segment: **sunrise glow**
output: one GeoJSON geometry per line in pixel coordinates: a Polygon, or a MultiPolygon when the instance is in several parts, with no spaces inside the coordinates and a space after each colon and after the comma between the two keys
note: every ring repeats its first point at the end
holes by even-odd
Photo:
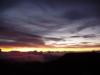
{"type": "Polygon", "coordinates": [[[91,51],[99,51],[100,49],[100,47],[96,47],[86,48],[35,48],[21,47],[15,47],[17,48],[13,47],[15,48],[1,48],[3,52],[17,51],[24,52],[34,51],[41,52],[39,51],[46,52],[50,51],[57,52],[55,51],[61,52],[65,51],[66,52],[71,52],[69,51],[74,52],[84,52],[88,51],[86,52],[91,51]]]}

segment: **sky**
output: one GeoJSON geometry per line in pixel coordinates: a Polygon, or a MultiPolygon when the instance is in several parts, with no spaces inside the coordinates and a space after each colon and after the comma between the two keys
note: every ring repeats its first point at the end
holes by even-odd
{"type": "Polygon", "coordinates": [[[96,47],[100,47],[100,3],[96,0],[91,0],[93,1],[87,0],[0,0],[0,47],[4,47],[2,48],[9,47],[24,47],[43,48],[79,48],[96,47]]]}

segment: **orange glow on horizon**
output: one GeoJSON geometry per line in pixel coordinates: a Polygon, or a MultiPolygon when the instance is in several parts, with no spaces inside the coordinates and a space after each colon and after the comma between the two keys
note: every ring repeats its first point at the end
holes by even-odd
{"type": "Polygon", "coordinates": [[[82,48],[76,47],[78,48],[40,48],[26,47],[11,47],[13,48],[8,47],[6,48],[1,48],[3,52],[17,51],[23,52],[36,51],[41,52],[39,51],[46,52],[50,51],[57,52],[55,51],[64,52],[62,51],[71,52],[69,51],[74,52],[80,52],[93,51],[100,51],[100,47],[94,47],[82,48]]]}

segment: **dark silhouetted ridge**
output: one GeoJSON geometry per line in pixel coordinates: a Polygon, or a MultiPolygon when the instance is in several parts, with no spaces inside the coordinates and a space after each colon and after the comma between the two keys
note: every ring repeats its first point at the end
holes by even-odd
{"type": "Polygon", "coordinates": [[[86,52],[82,53],[67,53],[63,56],[58,59],[52,60],[54,61],[42,62],[12,62],[9,60],[0,60],[0,66],[1,68],[2,66],[1,71],[6,71],[6,70],[10,72],[11,73],[16,74],[14,73],[18,74],[22,73],[29,74],[31,73],[32,74],[36,73],[47,74],[46,72],[53,74],[54,73],[58,74],[59,73],[65,73],[67,75],[98,75],[100,74],[99,70],[100,64],[100,53],[98,52],[86,52]],[[11,62],[8,62],[9,61],[11,62]]]}

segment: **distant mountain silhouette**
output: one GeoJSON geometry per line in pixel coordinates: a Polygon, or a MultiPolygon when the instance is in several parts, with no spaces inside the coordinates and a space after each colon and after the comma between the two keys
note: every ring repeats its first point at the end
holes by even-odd
{"type": "Polygon", "coordinates": [[[54,60],[58,58],[63,55],[65,54],[62,52],[35,52],[37,51],[29,52],[20,52],[16,51],[12,51],[10,52],[0,52],[0,59],[7,60],[9,60],[11,62],[44,62],[54,60]]]}

